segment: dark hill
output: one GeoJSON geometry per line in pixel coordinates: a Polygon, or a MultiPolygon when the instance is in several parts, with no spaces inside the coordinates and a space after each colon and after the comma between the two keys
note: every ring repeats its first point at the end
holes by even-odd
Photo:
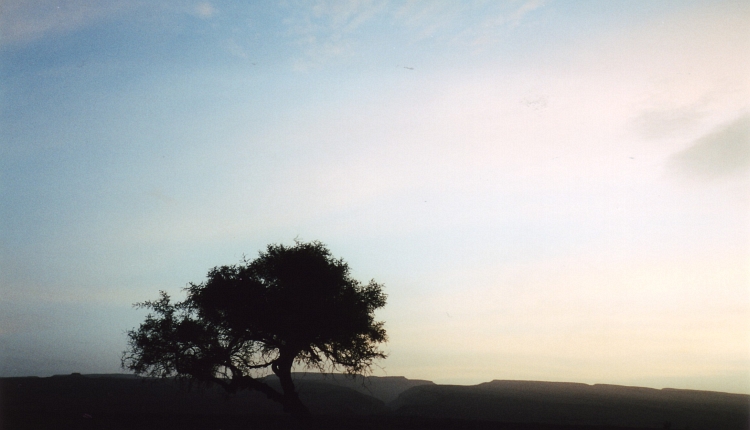
{"type": "Polygon", "coordinates": [[[363,394],[374,397],[386,403],[394,401],[404,391],[412,387],[423,385],[434,385],[432,381],[409,379],[401,376],[385,377],[370,376],[366,377],[359,375],[354,376],[343,374],[332,374],[314,373],[294,373],[293,378],[297,387],[303,387],[309,382],[324,383],[351,389],[363,394]]]}
{"type": "Polygon", "coordinates": [[[748,429],[750,416],[750,396],[737,394],[687,390],[665,389],[661,390],[646,388],[588,384],[521,381],[493,381],[473,386],[425,385],[411,388],[402,393],[397,400],[387,405],[399,415],[494,421],[549,424],[613,426],[655,428],[669,426],[674,429],[748,429]]]}
{"type": "MultiPolygon", "coordinates": [[[[43,378],[0,378],[2,410],[7,413],[61,414],[69,413],[94,415],[100,413],[126,414],[131,412],[154,414],[282,414],[280,406],[256,391],[243,391],[231,396],[218,386],[192,385],[172,379],[159,379],[127,377],[96,377],[77,375],[43,378]]],[[[384,413],[388,411],[382,401],[348,388],[309,380],[299,387],[300,397],[314,414],[369,414],[384,413]]],[[[278,382],[269,378],[269,384],[280,390],[278,382]]]]}
{"type": "MultiPolygon", "coordinates": [[[[350,378],[340,375],[294,374],[301,397],[325,428],[368,429],[558,429],[581,430],[641,428],[664,428],[667,423],[674,429],[748,429],[750,396],[713,392],[581,384],[517,381],[494,381],[474,386],[449,386],[397,377],[350,378]],[[381,399],[396,398],[386,406],[381,399]]],[[[63,429],[178,429],[182,430],[294,428],[295,424],[281,412],[281,408],[259,393],[246,391],[230,396],[217,386],[186,385],[171,379],[164,380],[134,377],[130,375],[74,375],[43,378],[0,378],[0,430],[63,429]]],[[[277,385],[275,378],[270,377],[267,382],[277,385]]]]}

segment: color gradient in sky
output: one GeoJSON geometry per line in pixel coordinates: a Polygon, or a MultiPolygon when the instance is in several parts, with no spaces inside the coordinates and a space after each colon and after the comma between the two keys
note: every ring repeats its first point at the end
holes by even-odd
{"type": "Polygon", "coordinates": [[[383,282],[390,302],[377,316],[386,322],[389,356],[374,373],[465,385],[502,378],[702,389],[750,394],[750,4],[746,1],[463,1],[326,1],[232,2],[65,0],[18,0],[4,3],[0,15],[0,376],[119,372],[126,331],[140,324],[145,313],[130,306],[166,291],[179,300],[187,282],[201,282],[210,268],[252,258],[269,243],[320,240],[350,264],[357,279],[383,282]]]}

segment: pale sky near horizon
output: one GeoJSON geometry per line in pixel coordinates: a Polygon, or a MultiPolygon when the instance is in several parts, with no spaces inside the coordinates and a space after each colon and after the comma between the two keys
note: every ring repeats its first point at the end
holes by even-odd
{"type": "Polygon", "coordinates": [[[750,4],[746,1],[475,1],[325,1],[303,2],[16,0],[0,7],[0,376],[118,372],[127,330],[140,324],[145,313],[130,306],[166,290],[178,299],[187,282],[201,282],[210,268],[254,256],[268,244],[318,239],[351,265],[355,278],[384,283],[389,303],[377,316],[386,322],[388,355],[374,374],[426,379],[441,383],[472,384],[497,379],[543,380],[750,392],[750,4]]]}

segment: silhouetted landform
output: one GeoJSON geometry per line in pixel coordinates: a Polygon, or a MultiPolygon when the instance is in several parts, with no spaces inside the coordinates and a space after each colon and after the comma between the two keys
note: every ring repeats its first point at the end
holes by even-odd
{"type": "MultiPolygon", "coordinates": [[[[422,385],[435,385],[432,381],[409,379],[401,376],[387,377],[378,377],[374,376],[364,377],[360,375],[354,376],[342,374],[304,373],[293,373],[293,378],[296,386],[300,387],[309,382],[317,382],[335,385],[341,387],[352,389],[360,393],[374,397],[382,401],[387,404],[396,400],[401,393],[410,388],[422,385]]],[[[269,381],[274,380],[274,377],[269,377],[269,381]]]]}
{"type": "MultiPolygon", "coordinates": [[[[437,385],[429,381],[411,380],[401,377],[350,377],[332,374],[293,374],[302,400],[312,410],[319,428],[344,429],[583,429],[589,430],[650,428],[693,429],[748,429],[750,416],[750,396],[714,392],[563,383],[512,381],[494,381],[473,386],[437,385]]],[[[231,396],[216,386],[189,385],[172,379],[141,378],[129,375],[73,375],[51,377],[0,378],[0,429],[201,429],[208,430],[297,428],[298,424],[282,412],[280,405],[257,392],[244,391],[231,396]]],[[[269,384],[278,384],[273,377],[268,377],[269,384]]]]}
{"type": "Polygon", "coordinates": [[[523,381],[495,381],[472,386],[460,386],[440,385],[413,387],[404,392],[388,406],[399,415],[460,419],[473,419],[506,422],[526,422],[575,425],[601,425],[654,428],[660,426],[675,429],[748,429],[750,416],[750,396],[746,395],[704,391],[631,387],[614,385],[523,381]]]}
{"type": "MultiPolygon", "coordinates": [[[[217,385],[209,386],[170,379],[127,377],[109,377],[76,374],[67,376],[55,376],[47,378],[1,378],[3,411],[10,413],[27,413],[56,414],[77,411],[91,415],[104,412],[119,414],[125,414],[133,412],[155,414],[282,414],[282,407],[259,392],[246,390],[230,395],[217,385]]],[[[302,401],[316,414],[373,414],[389,412],[383,401],[348,388],[326,383],[307,380],[299,390],[302,401]]],[[[269,384],[278,389],[279,381],[269,377],[269,384]]]]}

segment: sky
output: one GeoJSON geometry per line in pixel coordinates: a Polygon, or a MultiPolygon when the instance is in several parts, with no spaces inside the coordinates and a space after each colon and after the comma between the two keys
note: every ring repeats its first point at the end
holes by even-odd
{"type": "Polygon", "coordinates": [[[0,376],[119,372],[128,329],[137,327],[146,314],[131,304],[155,298],[162,289],[179,301],[188,282],[202,282],[210,268],[254,257],[269,244],[319,240],[350,264],[354,278],[384,283],[389,302],[376,316],[386,322],[388,358],[378,362],[373,374],[425,379],[448,384],[473,384],[498,379],[568,381],[750,393],[750,3],[743,1],[293,1],[261,2],[201,1],[16,0],[0,7],[0,376]]]}

